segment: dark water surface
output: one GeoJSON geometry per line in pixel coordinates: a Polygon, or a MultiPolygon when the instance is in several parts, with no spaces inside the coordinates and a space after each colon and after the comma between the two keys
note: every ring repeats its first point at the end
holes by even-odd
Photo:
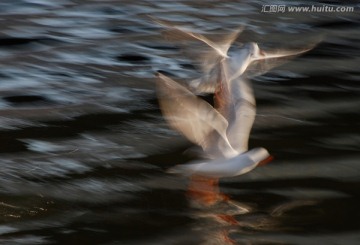
{"type": "Polygon", "coordinates": [[[5,244],[226,244],[232,239],[235,244],[359,244],[360,238],[360,87],[360,25],[359,6],[350,1],[327,1],[321,2],[301,1],[278,1],[279,4],[339,4],[356,7],[354,13],[261,13],[263,1],[224,1],[216,0],[198,1],[56,0],[1,0],[0,5],[1,28],[0,32],[0,243],[5,244]],[[287,47],[304,44],[317,35],[322,36],[322,41],[314,50],[260,77],[253,80],[258,106],[258,115],[251,135],[250,146],[264,146],[276,158],[272,163],[239,177],[222,180],[220,184],[222,193],[230,196],[232,200],[207,208],[195,207],[186,196],[187,179],[165,174],[165,168],[188,161],[188,156],[182,154],[190,145],[184,138],[168,128],[157,105],[153,73],[162,70],[180,79],[192,78],[200,75],[177,46],[163,39],[160,27],[149,21],[148,14],[184,25],[206,34],[228,32],[242,24],[247,28],[238,41],[257,41],[260,47],[287,47]],[[231,216],[233,222],[218,217],[231,216]]]}

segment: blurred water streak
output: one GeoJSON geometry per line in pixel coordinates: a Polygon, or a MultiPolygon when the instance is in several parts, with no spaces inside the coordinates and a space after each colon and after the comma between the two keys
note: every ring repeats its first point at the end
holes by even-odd
{"type": "MultiPolygon", "coordinates": [[[[358,208],[360,183],[359,154],[359,96],[360,22],[357,4],[353,13],[296,13],[272,14],[260,13],[264,1],[243,2],[210,0],[199,2],[182,0],[176,1],[83,1],[63,0],[52,2],[41,0],[5,0],[0,2],[0,14],[3,24],[0,29],[0,153],[0,242],[4,244],[187,244],[223,244],[224,233],[236,243],[259,244],[357,244],[360,225],[358,208]],[[149,20],[148,14],[175,22],[216,38],[221,34],[241,25],[247,27],[238,42],[255,41],[263,48],[288,47],[304,44],[311,37],[321,34],[324,40],[312,51],[253,81],[258,105],[258,114],[250,141],[251,146],[264,146],[276,157],[273,162],[246,175],[221,181],[221,192],[231,197],[232,201],[210,209],[193,207],[185,194],[187,180],[163,173],[166,168],[185,162],[191,157],[181,153],[191,145],[180,136],[168,128],[160,113],[156,100],[153,73],[159,70],[185,80],[199,75],[192,62],[180,51],[180,47],[165,40],[160,34],[161,28],[149,20]]],[[[279,4],[320,4],[312,1],[279,1],[279,4]]],[[[334,5],[347,5],[333,1],[334,5]]]]}

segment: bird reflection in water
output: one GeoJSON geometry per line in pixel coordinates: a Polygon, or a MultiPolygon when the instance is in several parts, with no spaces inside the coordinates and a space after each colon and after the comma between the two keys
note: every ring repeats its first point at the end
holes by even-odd
{"type": "MultiPolygon", "coordinates": [[[[211,207],[221,203],[231,203],[229,197],[219,192],[219,178],[227,178],[244,174],[252,170],[257,166],[269,162],[272,158],[265,148],[259,147],[248,150],[249,135],[256,116],[256,103],[249,77],[264,73],[279,63],[268,61],[283,59],[303,53],[311,49],[310,48],[293,51],[263,52],[256,43],[251,42],[238,47],[230,48],[242,30],[241,28],[228,35],[219,43],[215,43],[203,36],[163,21],[155,20],[159,24],[166,27],[166,36],[176,40],[187,38],[203,43],[209,51],[205,52],[200,58],[201,77],[192,81],[187,85],[183,85],[162,74],[158,73],[157,88],[160,107],[165,118],[171,127],[184,135],[187,139],[201,147],[199,154],[203,160],[196,161],[175,166],[169,170],[170,173],[179,174],[190,178],[188,190],[188,195],[192,203],[205,207],[211,207]],[[214,107],[196,95],[203,93],[214,93],[214,107]]],[[[238,222],[231,214],[219,213],[214,216],[216,220],[231,226],[237,226],[238,222]]],[[[226,231],[222,232],[223,242],[233,243],[226,231]]],[[[237,213],[246,212],[246,208],[237,205],[237,213]]]]}
{"type": "MultiPolygon", "coordinates": [[[[190,182],[188,188],[187,195],[193,207],[199,207],[204,210],[206,210],[206,208],[213,207],[221,202],[225,203],[231,200],[228,196],[220,192],[219,184],[219,180],[215,178],[211,178],[203,176],[196,175],[190,177],[190,182]]],[[[229,229],[233,226],[237,226],[238,222],[232,214],[228,214],[224,212],[220,212],[215,210],[210,210],[211,216],[205,217],[210,219],[214,222],[219,224],[221,228],[216,230],[212,230],[212,235],[206,234],[205,235],[206,240],[210,239],[212,243],[213,242],[218,241],[222,244],[236,244],[234,240],[229,237],[229,229]]],[[[243,213],[247,212],[246,208],[243,213]]]]}

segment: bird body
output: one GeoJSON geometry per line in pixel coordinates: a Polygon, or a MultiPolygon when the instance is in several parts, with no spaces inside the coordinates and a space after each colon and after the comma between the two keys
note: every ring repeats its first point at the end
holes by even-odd
{"type": "Polygon", "coordinates": [[[260,147],[252,149],[245,153],[239,154],[233,157],[229,158],[220,158],[208,161],[199,161],[187,164],[179,165],[171,169],[167,172],[189,176],[194,175],[207,176],[205,177],[215,178],[232,177],[244,174],[254,169],[257,165],[257,164],[270,157],[270,155],[266,149],[260,147]]]}

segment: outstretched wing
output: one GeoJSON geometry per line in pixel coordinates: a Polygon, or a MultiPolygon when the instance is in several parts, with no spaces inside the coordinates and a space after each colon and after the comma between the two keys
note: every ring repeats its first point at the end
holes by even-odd
{"type": "Polygon", "coordinates": [[[231,82],[231,96],[233,103],[230,112],[228,120],[229,125],[227,131],[227,136],[230,143],[232,147],[240,153],[244,152],[248,150],[248,145],[249,137],[256,115],[256,111],[255,100],[250,81],[241,76],[231,82]]]}
{"type": "Polygon", "coordinates": [[[224,157],[237,154],[232,148],[229,143],[226,136],[226,130],[228,126],[227,120],[208,103],[200,99],[183,86],[162,74],[158,74],[157,88],[158,92],[160,106],[163,113],[170,126],[180,132],[188,139],[194,143],[200,145],[204,150],[206,152],[212,149],[220,151],[224,157]]]}
{"type": "Polygon", "coordinates": [[[264,74],[274,68],[281,65],[286,63],[287,62],[291,59],[304,53],[309,51],[314,48],[315,45],[311,45],[313,46],[307,48],[294,50],[274,50],[270,52],[264,52],[262,51],[260,56],[253,60],[251,64],[248,67],[244,75],[247,77],[253,77],[258,76],[264,74]]]}
{"type": "Polygon", "coordinates": [[[240,100],[235,104],[235,108],[233,116],[229,118],[229,126],[227,132],[228,139],[232,147],[240,153],[244,152],[248,150],[248,145],[250,133],[256,116],[256,109],[254,105],[245,100],[240,100]]]}
{"type": "Polygon", "coordinates": [[[187,29],[183,27],[175,25],[167,21],[152,18],[155,22],[169,29],[165,33],[168,38],[172,40],[184,40],[188,41],[190,37],[190,39],[196,40],[200,41],[204,43],[215,51],[216,51],[219,56],[224,57],[228,57],[227,53],[230,47],[237,37],[243,31],[243,27],[237,28],[231,33],[227,35],[223,35],[224,39],[223,37],[220,42],[214,42],[210,40],[204,36],[200,34],[194,33],[187,29]]]}
{"type": "Polygon", "coordinates": [[[192,32],[192,31],[180,26],[175,25],[167,21],[152,18],[155,22],[165,27],[166,29],[163,33],[166,38],[170,40],[185,44],[184,51],[187,54],[199,64],[202,72],[206,73],[210,72],[213,68],[220,60],[224,58],[228,58],[227,54],[230,47],[235,40],[242,31],[244,27],[239,27],[229,34],[221,34],[222,38],[216,41],[213,41],[206,37],[200,34],[192,32]],[[189,46],[189,42],[192,41],[200,42],[203,45],[193,45],[189,46]]]}

